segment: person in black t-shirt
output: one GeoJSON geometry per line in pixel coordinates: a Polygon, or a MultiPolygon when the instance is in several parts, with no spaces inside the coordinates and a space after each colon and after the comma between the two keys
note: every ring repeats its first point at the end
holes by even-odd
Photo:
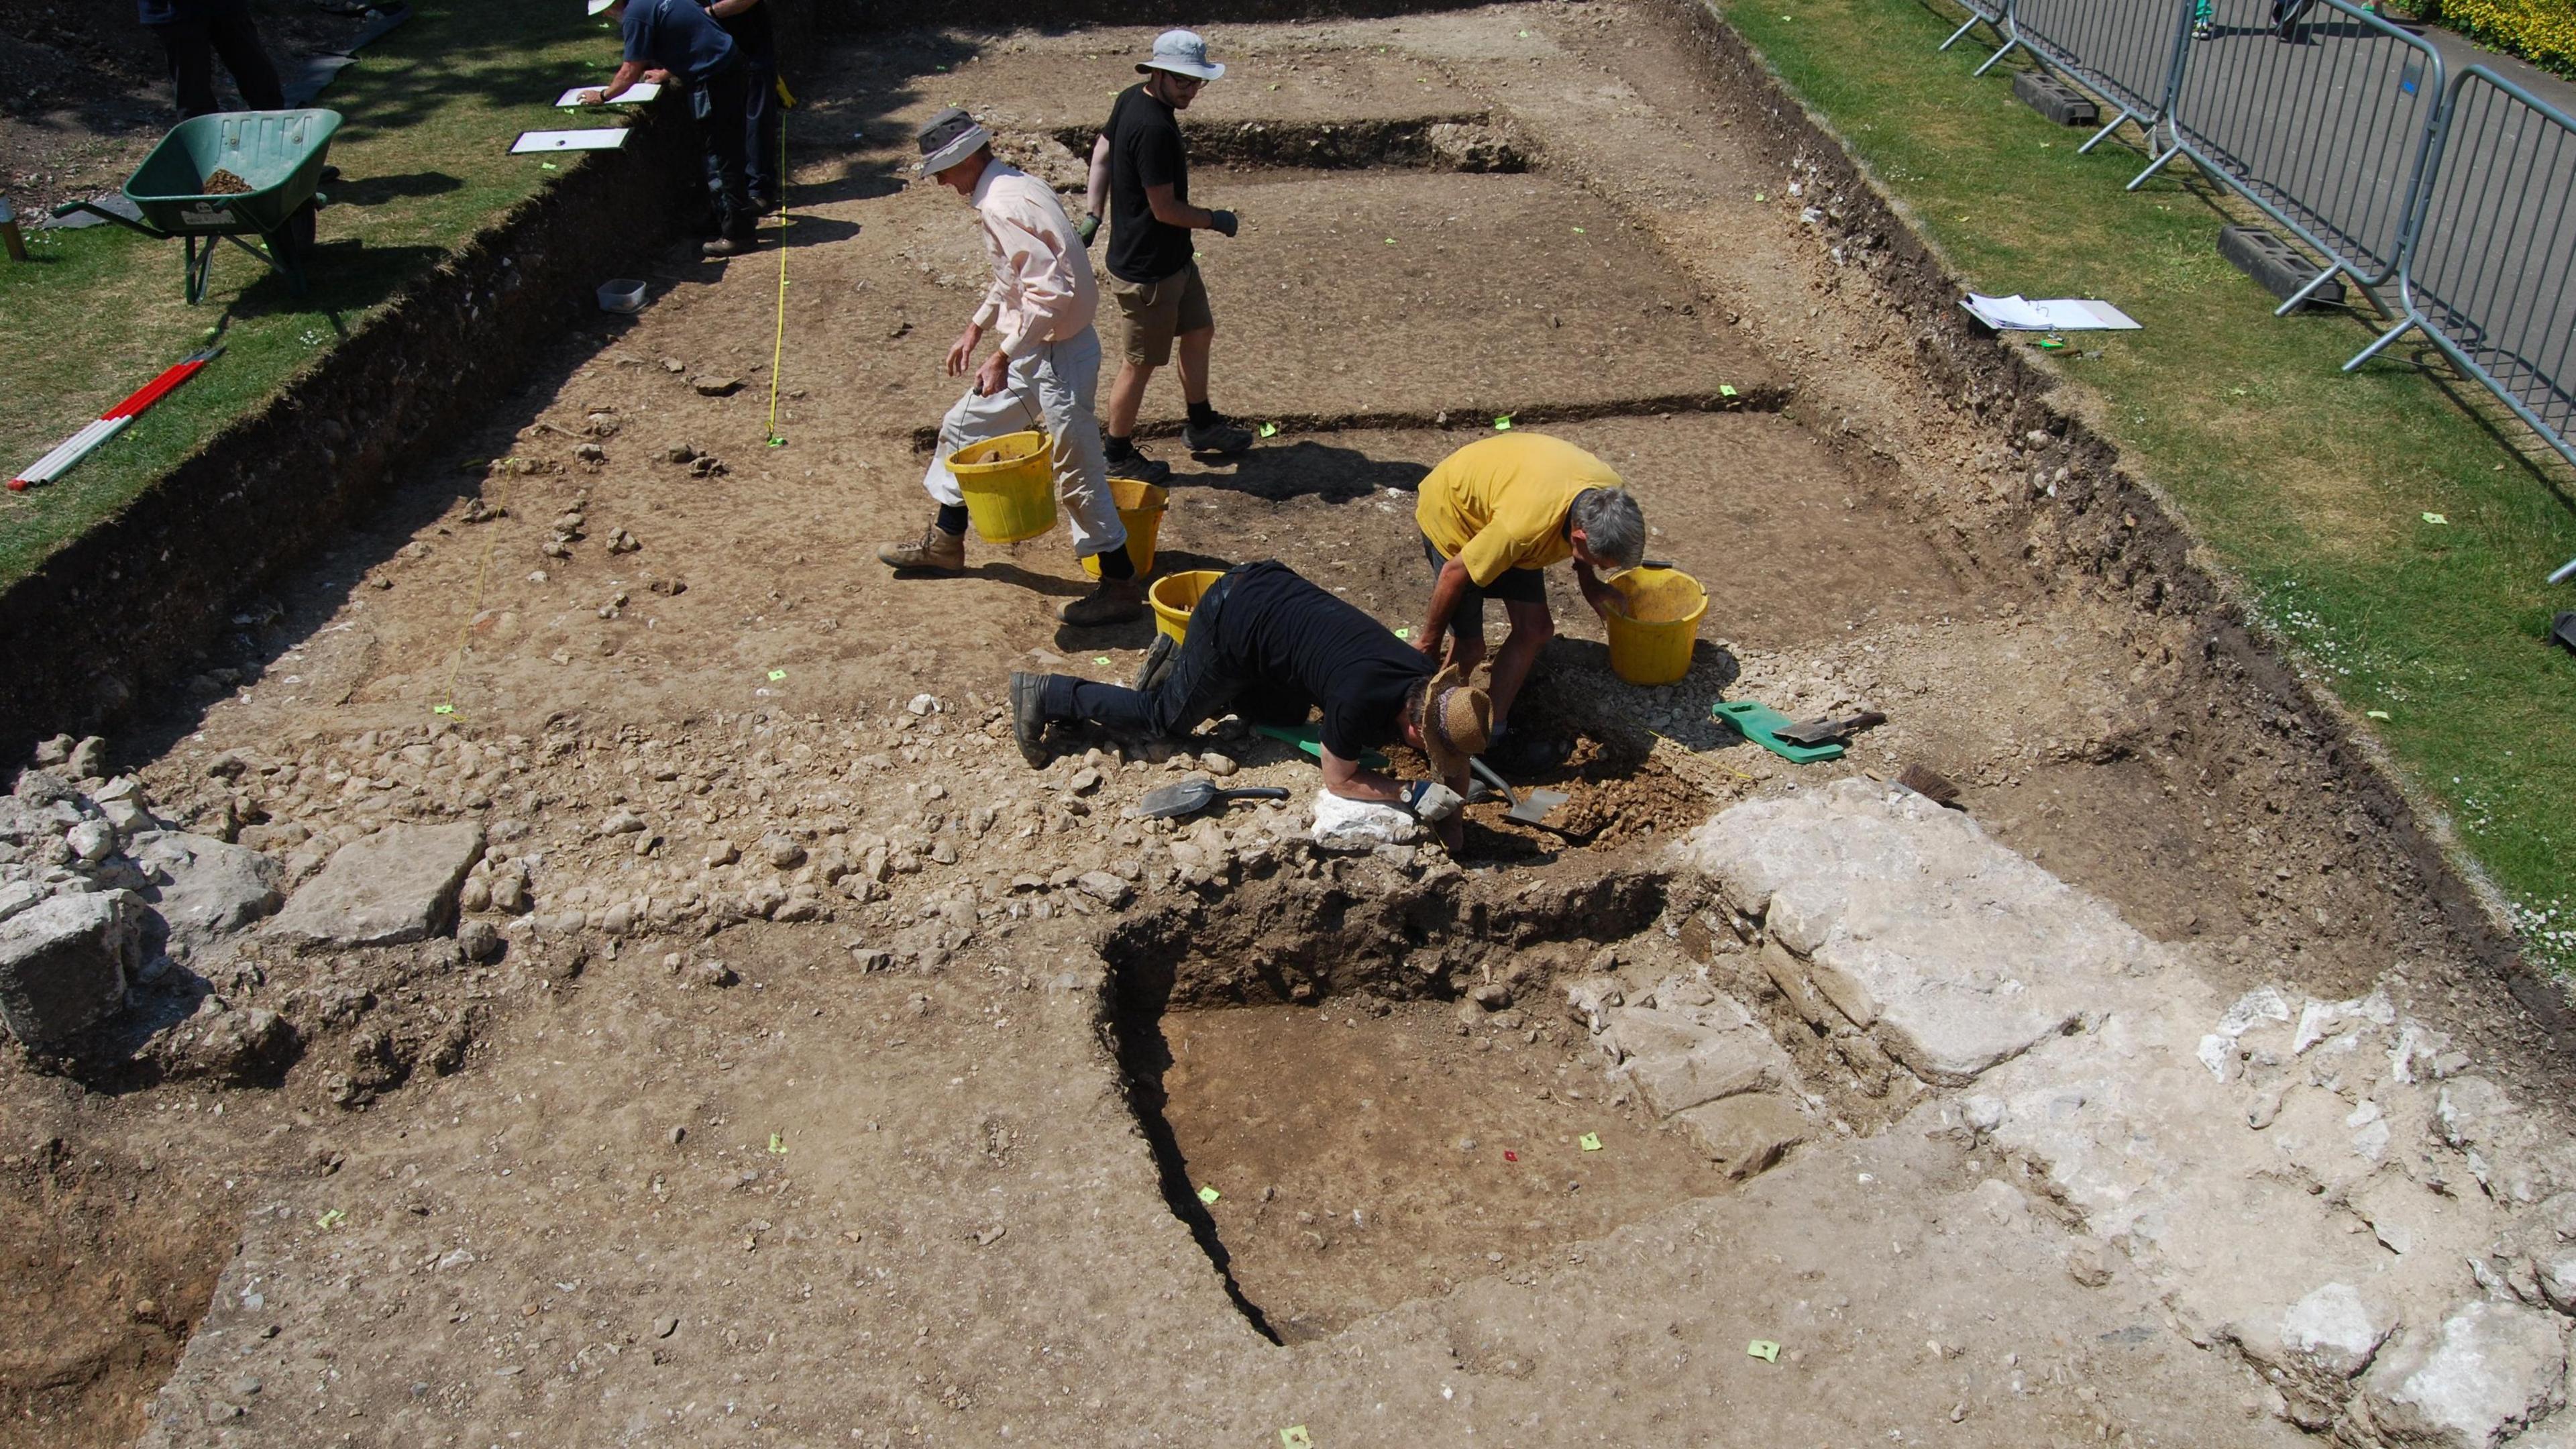
{"type": "Polygon", "coordinates": [[[1168,737],[1181,735],[1229,711],[1267,724],[1296,725],[1320,708],[1323,786],[1343,798],[1400,804],[1436,826],[1454,849],[1463,836],[1455,815],[1469,785],[1467,761],[1489,745],[1491,701],[1456,669],[1435,672],[1430,660],[1370,616],[1274,560],[1231,568],[1210,586],[1193,609],[1184,643],[1166,652],[1159,645],[1138,690],[1063,675],[1011,674],[1010,695],[1014,736],[1031,765],[1042,767],[1054,756],[1045,735],[1049,723],[1075,721],[1168,737]],[[1373,746],[1397,740],[1423,752],[1440,780],[1407,784],[1360,764],[1373,746]]]}
{"type": "Polygon", "coordinates": [[[1252,432],[1215,411],[1209,401],[1208,364],[1214,329],[1207,293],[1194,258],[1194,230],[1209,229],[1231,238],[1238,228],[1234,213],[1190,205],[1186,151],[1177,118],[1207,81],[1223,76],[1225,67],[1207,60],[1205,40],[1191,31],[1172,30],[1157,37],[1150,59],[1136,67],[1148,79],[1120,93],[1092,153],[1083,234],[1086,244],[1098,230],[1105,194],[1112,237],[1106,259],[1112,290],[1127,324],[1124,363],[1110,390],[1104,437],[1112,474],[1160,484],[1170,469],[1135,450],[1133,434],[1143,395],[1155,370],[1169,363],[1177,341],[1183,394],[1188,410],[1183,439],[1194,453],[1233,454],[1251,446],[1252,432]]]}

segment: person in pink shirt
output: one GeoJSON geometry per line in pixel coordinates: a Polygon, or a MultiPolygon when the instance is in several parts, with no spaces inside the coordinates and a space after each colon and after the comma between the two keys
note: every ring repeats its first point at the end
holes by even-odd
{"type": "Polygon", "coordinates": [[[978,211],[995,281],[945,360],[948,376],[973,375],[969,389],[949,411],[923,482],[939,511],[919,542],[881,547],[880,560],[898,571],[949,575],[963,571],[967,509],[946,459],[961,447],[1014,432],[1034,430],[1048,434],[1057,491],[1069,518],[1077,558],[1095,558],[1102,576],[1097,591],[1066,604],[1059,615],[1070,626],[1099,626],[1131,621],[1144,613],[1144,588],[1125,549],[1126,535],[1109,493],[1103,444],[1094,410],[1101,351],[1093,323],[1100,299],[1087,254],[1064,208],[1046,184],[993,157],[989,132],[962,109],[948,108],[932,118],[918,133],[919,169],[968,200],[978,211]],[[996,338],[994,350],[975,366],[974,354],[989,332],[996,338]]]}

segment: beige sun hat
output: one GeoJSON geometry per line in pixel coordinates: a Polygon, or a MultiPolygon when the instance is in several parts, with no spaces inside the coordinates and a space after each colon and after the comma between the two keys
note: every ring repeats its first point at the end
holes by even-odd
{"type": "Polygon", "coordinates": [[[1433,773],[1444,781],[1466,776],[1470,759],[1486,750],[1491,740],[1491,701],[1485,690],[1467,685],[1465,670],[1452,665],[1435,674],[1423,692],[1421,708],[1412,722],[1420,735],[1433,773]]]}

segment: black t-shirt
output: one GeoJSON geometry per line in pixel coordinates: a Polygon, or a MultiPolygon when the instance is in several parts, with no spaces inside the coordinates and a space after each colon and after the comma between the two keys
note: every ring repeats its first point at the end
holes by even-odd
{"type": "Polygon", "coordinates": [[[1174,108],[1148,94],[1142,82],[1119,93],[1105,131],[1110,141],[1109,186],[1111,239],[1107,254],[1107,269],[1116,277],[1139,284],[1159,282],[1178,273],[1192,262],[1194,251],[1190,230],[1161,222],[1152,215],[1146,187],[1170,184],[1178,201],[1188,200],[1187,159],[1174,108]]]}
{"type": "MultiPolygon", "coordinates": [[[[774,35],[769,0],[762,0],[749,9],[729,17],[713,17],[743,52],[747,59],[762,62],[773,61],[775,54],[774,35]]],[[[698,0],[703,8],[711,7],[715,0],[698,0]]]]}
{"type": "Polygon", "coordinates": [[[1356,761],[1372,747],[1400,738],[1402,706],[1411,687],[1434,672],[1432,662],[1362,610],[1299,576],[1282,562],[1264,561],[1241,569],[1218,615],[1219,644],[1233,663],[1267,683],[1289,686],[1321,707],[1321,743],[1339,758],[1356,761]]]}

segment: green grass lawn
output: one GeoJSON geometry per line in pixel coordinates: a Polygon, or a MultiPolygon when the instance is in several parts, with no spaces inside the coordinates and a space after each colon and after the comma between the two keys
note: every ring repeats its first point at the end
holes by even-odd
{"type": "Polygon", "coordinates": [[[31,264],[0,263],[0,474],[15,472],[220,331],[227,353],[54,486],[0,497],[0,585],[20,579],[63,543],[115,512],[230,421],[259,406],[479,229],[563,172],[506,150],[519,131],[565,124],[550,103],[565,87],[605,76],[617,55],[614,34],[569,4],[514,0],[424,0],[411,22],[370,46],[317,102],[345,117],[330,156],[344,173],[319,216],[312,292],[299,299],[262,264],[223,244],[205,300],[188,306],[181,287],[182,243],[153,241],[116,226],[29,232],[31,264]]]}
{"type": "Polygon", "coordinates": [[[2546,572],[2576,553],[2576,479],[2485,395],[2411,340],[2354,376],[2337,370],[2374,335],[2375,314],[2269,317],[2274,300],[2215,253],[2217,227],[2242,213],[2183,162],[2131,195],[2120,188],[2143,164],[2134,147],[2107,143],[2089,157],[2075,154],[2086,132],[2053,126],[2012,99],[2006,68],[1971,78],[1992,45],[1934,49],[1956,21],[1914,0],[1721,0],[1721,12],[1871,171],[1970,286],[1986,292],[2105,297],[2142,322],[2139,333],[2086,334],[2058,358],[2074,385],[2092,390],[2129,466],[2167,492],[2304,666],[2368,719],[2410,780],[2448,811],[2465,846],[2510,901],[2537,963],[2566,976],[2576,960],[2576,659],[2545,641],[2553,609],[2576,608],[2576,589],[2548,587],[2546,572]]]}

